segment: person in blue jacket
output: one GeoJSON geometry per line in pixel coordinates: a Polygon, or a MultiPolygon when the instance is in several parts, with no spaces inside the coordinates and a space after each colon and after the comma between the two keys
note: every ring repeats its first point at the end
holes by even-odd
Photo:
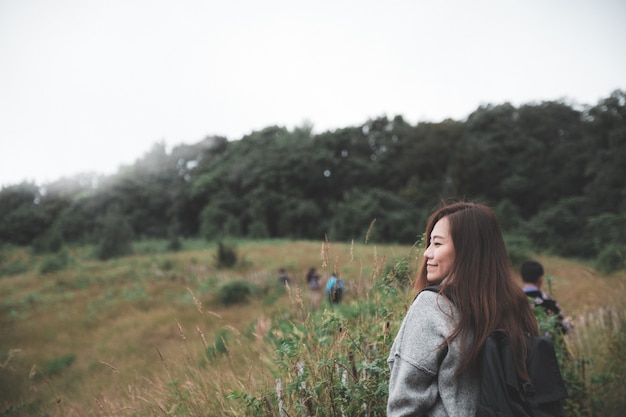
{"type": "Polygon", "coordinates": [[[345,285],[343,279],[340,278],[338,272],[333,272],[329,278],[326,284],[325,288],[325,292],[331,304],[338,304],[342,301],[343,295],[345,291],[345,285]]]}

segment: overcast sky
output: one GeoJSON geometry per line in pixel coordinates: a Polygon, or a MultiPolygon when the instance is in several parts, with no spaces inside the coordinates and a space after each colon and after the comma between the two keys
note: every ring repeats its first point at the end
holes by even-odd
{"type": "Polygon", "coordinates": [[[130,164],[163,140],[169,148],[182,143],[196,143],[208,135],[221,135],[233,139],[274,124],[291,128],[309,121],[317,132],[361,124],[373,117],[402,115],[409,123],[465,118],[481,104],[519,104],[562,99],[574,104],[595,104],[616,89],[626,89],[626,1],[620,0],[345,0],[0,0],[0,187],[28,180],[41,184],[88,171],[111,175],[123,164],[130,164]]]}

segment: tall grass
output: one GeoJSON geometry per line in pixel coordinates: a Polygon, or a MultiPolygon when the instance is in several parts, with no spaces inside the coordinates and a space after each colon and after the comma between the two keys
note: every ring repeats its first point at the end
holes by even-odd
{"type": "MultiPolygon", "coordinates": [[[[215,245],[183,242],[183,249],[174,253],[163,251],[163,245],[153,242],[129,257],[105,262],[93,260],[79,248],[68,250],[70,261],[65,269],[43,274],[36,268],[0,278],[0,332],[0,415],[13,416],[323,416],[384,415],[388,375],[386,358],[391,342],[412,298],[408,287],[420,255],[415,247],[276,241],[234,242],[242,259],[235,269],[216,269],[214,263],[215,245]],[[346,280],[348,291],[342,305],[332,307],[320,294],[305,287],[304,273],[315,264],[325,275],[337,269],[346,280]],[[225,305],[221,289],[242,281],[251,287],[247,301],[225,305]],[[293,279],[292,287],[278,285],[276,271],[284,266],[293,279]]],[[[557,259],[541,259],[547,269],[556,271],[555,295],[564,300],[566,313],[576,315],[576,329],[564,339],[562,359],[572,398],[567,410],[571,416],[613,415],[625,406],[622,394],[625,344],[624,305],[613,301],[626,295],[614,276],[603,277],[590,273],[586,266],[557,259]],[[606,294],[610,304],[577,310],[575,301],[589,295],[589,282],[601,291],[605,281],[614,291],[606,294]],[[585,280],[576,279],[578,269],[585,280]]],[[[4,259],[35,266],[46,259],[17,252],[4,259]]]]}
{"type": "MultiPolygon", "coordinates": [[[[294,415],[384,415],[387,378],[386,352],[405,309],[392,309],[392,305],[400,303],[405,307],[410,300],[409,292],[395,284],[405,277],[410,264],[415,264],[415,249],[407,250],[398,267],[389,266],[387,256],[373,248],[367,260],[361,258],[354,246],[337,251],[326,241],[320,251],[322,268],[343,271],[359,271],[359,275],[350,274],[348,302],[335,306],[322,302],[323,307],[316,310],[312,292],[298,285],[287,288],[284,307],[252,321],[241,331],[229,325],[215,333],[212,339],[197,327],[191,335],[178,324],[181,351],[169,355],[159,352],[161,374],[137,386],[137,390],[122,397],[103,397],[98,400],[98,415],[104,416],[193,415],[237,416],[294,415]]],[[[194,294],[199,320],[205,312],[203,305],[194,294]]],[[[251,274],[250,279],[259,281],[259,275],[251,274]]],[[[265,276],[265,280],[277,278],[265,276]]]]}
{"type": "Polygon", "coordinates": [[[565,346],[567,357],[563,360],[562,367],[570,382],[569,386],[571,398],[569,405],[571,416],[623,416],[626,409],[626,398],[623,393],[626,385],[626,312],[623,307],[607,306],[578,316],[575,330],[565,341],[565,346]]]}

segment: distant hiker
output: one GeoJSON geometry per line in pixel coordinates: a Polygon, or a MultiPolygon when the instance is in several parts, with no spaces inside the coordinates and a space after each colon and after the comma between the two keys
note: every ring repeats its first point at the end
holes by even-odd
{"type": "Polygon", "coordinates": [[[559,326],[564,333],[568,332],[572,329],[572,325],[568,319],[563,317],[560,307],[554,298],[541,291],[541,288],[544,282],[544,268],[539,262],[532,260],[528,260],[523,262],[520,268],[520,272],[524,283],[523,289],[526,294],[531,300],[532,307],[539,306],[543,308],[547,315],[557,317],[559,326]]]}
{"type": "Polygon", "coordinates": [[[278,280],[284,285],[290,284],[290,279],[284,268],[280,268],[278,272],[278,280]]]}
{"type": "Polygon", "coordinates": [[[325,292],[329,300],[333,304],[338,304],[342,301],[343,295],[345,291],[345,285],[343,279],[340,278],[338,272],[333,272],[326,283],[325,292]]]}
{"type": "Polygon", "coordinates": [[[307,273],[306,276],[306,281],[310,289],[316,291],[320,290],[320,277],[315,267],[311,267],[307,273]]]}

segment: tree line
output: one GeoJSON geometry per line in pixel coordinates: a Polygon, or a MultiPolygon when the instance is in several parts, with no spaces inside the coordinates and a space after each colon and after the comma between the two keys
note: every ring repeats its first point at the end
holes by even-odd
{"type": "Polygon", "coordinates": [[[0,195],[0,243],[31,246],[48,252],[68,244],[99,243],[105,236],[124,242],[134,239],[167,238],[174,244],[180,238],[201,237],[216,241],[226,237],[361,240],[384,242],[412,243],[419,239],[429,212],[442,200],[464,198],[483,201],[495,207],[505,234],[526,242],[539,251],[586,259],[596,258],[607,250],[622,260],[626,242],[626,92],[617,90],[594,105],[574,105],[560,100],[514,106],[509,103],[480,106],[463,121],[422,122],[412,125],[399,116],[373,118],[360,125],[315,134],[308,123],[292,129],[273,125],[235,140],[212,135],[193,145],[182,144],[167,152],[164,143],[157,143],[132,165],[124,166],[115,175],[82,174],[43,185],[26,182],[1,188],[0,195]]]}

